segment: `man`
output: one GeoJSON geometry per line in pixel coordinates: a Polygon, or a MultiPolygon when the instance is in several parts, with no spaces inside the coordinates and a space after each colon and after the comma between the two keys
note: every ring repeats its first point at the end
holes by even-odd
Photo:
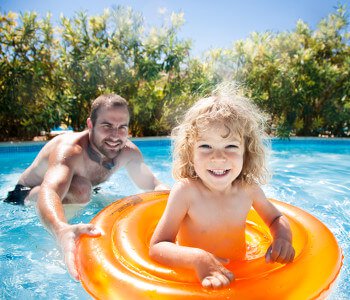
{"type": "Polygon", "coordinates": [[[129,111],[126,100],[119,96],[112,94],[99,96],[93,103],[90,116],[87,120],[88,129],[78,133],[67,133],[56,137],[46,144],[39,153],[29,168],[27,168],[21,176],[14,190],[9,193],[5,201],[17,204],[28,204],[36,202],[38,214],[44,225],[53,235],[61,248],[69,273],[76,280],[80,280],[75,265],[75,258],[76,240],[83,234],[96,237],[101,234],[100,230],[91,224],[82,224],[72,225],[68,224],[65,210],[89,203],[93,186],[105,181],[111,174],[124,166],[133,180],[141,189],[152,190],[169,189],[158,180],[144,162],[140,150],[128,138],[129,111]]]}

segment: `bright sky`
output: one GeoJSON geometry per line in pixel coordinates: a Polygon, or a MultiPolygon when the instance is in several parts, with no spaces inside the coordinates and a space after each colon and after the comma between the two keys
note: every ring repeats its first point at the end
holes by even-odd
{"type": "Polygon", "coordinates": [[[37,11],[41,16],[45,16],[46,12],[51,12],[54,20],[58,20],[61,13],[68,17],[73,16],[75,12],[85,10],[90,15],[97,15],[102,13],[105,8],[111,8],[118,5],[128,6],[132,7],[134,11],[143,13],[146,25],[159,25],[164,16],[160,12],[165,10],[167,14],[174,12],[184,12],[185,22],[178,36],[185,38],[190,38],[193,42],[192,46],[193,54],[200,54],[209,49],[230,47],[234,41],[247,38],[252,31],[263,32],[269,30],[277,32],[294,29],[298,19],[303,19],[313,30],[319,21],[335,10],[338,3],[346,5],[348,13],[350,13],[350,0],[215,0],[122,0],[118,1],[108,0],[0,0],[0,11],[5,12],[12,11],[16,12],[37,11]]]}

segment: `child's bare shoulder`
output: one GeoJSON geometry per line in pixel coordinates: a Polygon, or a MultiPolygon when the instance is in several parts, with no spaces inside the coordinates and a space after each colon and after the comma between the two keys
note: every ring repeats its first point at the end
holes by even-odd
{"type": "Polygon", "coordinates": [[[244,183],[244,188],[243,186],[246,195],[247,195],[248,198],[252,200],[252,203],[256,203],[262,201],[263,201],[267,198],[266,197],[263,190],[262,189],[259,185],[254,183],[250,184],[248,183],[244,183]]]}
{"type": "Polygon", "coordinates": [[[172,189],[174,191],[179,194],[180,193],[184,193],[188,195],[192,195],[196,193],[198,193],[198,189],[196,181],[195,181],[191,179],[179,179],[174,185],[172,189]]]}
{"type": "Polygon", "coordinates": [[[250,196],[254,198],[257,196],[261,195],[263,192],[261,188],[258,184],[254,183],[241,182],[240,185],[241,189],[250,196]]]}
{"type": "Polygon", "coordinates": [[[170,192],[169,198],[168,201],[168,206],[175,210],[175,207],[178,211],[180,207],[180,209],[187,210],[191,204],[191,199],[195,198],[198,192],[196,192],[195,186],[192,181],[193,180],[185,179],[179,179],[173,186],[170,192]]]}

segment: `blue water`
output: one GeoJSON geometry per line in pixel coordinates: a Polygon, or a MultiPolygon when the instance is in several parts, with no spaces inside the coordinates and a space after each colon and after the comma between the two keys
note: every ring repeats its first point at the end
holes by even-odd
{"type": "MultiPolygon", "coordinates": [[[[266,195],[295,205],[311,213],[327,225],[336,237],[344,252],[344,264],[336,284],[329,298],[333,300],[350,299],[350,175],[350,140],[326,139],[293,139],[289,141],[273,140],[270,161],[273,177],[269,184],[263,187],[266,195]]],[[[81,285],[70,278],[61,259],[60,252],[51,236],[46,232],[36,216],[35,209],[15,206],[0,202],[0,299],[91,299],[81,285]]],[[[0,198],[4,198],[9,190],[13,188],[19,176],[31,162],[43,144],[18,145],[0,145],[0,198]]],[[[114,175],[106,182],[102,184],[100,193],[93,196],[90,204],[70,221],[72,223],[89,222],[98,211],[118,198],[141,192],[129,179],[126,173],[123,169],[114,175]]],[[[171,174],[171,164],[170,141],[166,139],[147,139],[134,141],[142,151],[146,162],[161,180],[170,186],[174,183],[171,174]]]]}

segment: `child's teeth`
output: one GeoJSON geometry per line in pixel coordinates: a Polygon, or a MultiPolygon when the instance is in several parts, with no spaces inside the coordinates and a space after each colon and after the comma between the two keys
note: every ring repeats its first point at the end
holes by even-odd
{"type": "Polygon", "coordinates": [[[211,170],[214,174],[218,175],[222,175],[227,172],[226,171],[226,170],[211,170]]]}

